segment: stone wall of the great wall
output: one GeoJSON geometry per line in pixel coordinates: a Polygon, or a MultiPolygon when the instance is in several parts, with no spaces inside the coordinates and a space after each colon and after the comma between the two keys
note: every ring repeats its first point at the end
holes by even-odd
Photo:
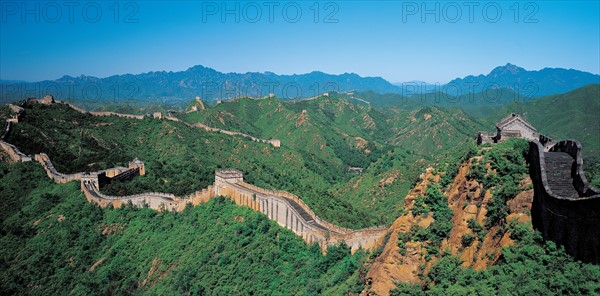
{"type": "MultiPolygon", "coordinates": [[[[82,172],[70,174],[61,173],[56,170],[48,155],[41,153],[34,155],[34,159],[41,164],[50,179],[58,183],[65,183],[79,180],[81,189],[89,202],[94,203],[102,207],[112,207],[116,208],[126,205],[141,207],[146,207],[156,210],[182,211],[188,204],[197,205],[208,202],[212,198],[216,196],[224,196],[230,198],[238,205],[245,206],[262,213],[282,226],[288,228],[301,237],[309,244],[316,243],[324,250],[329,246],[344,241],[354,252],[360,248],[367,249],[373,249],[381,243],[386,232],[387,227],[377,227],[355,230],[340,227],[321,219],[298,197],[288,192],[269,190],[245,183],[241,172],[234,170],[220,170],[215,173],[215,184],[184,197],[180,197],[170,194],[154,192],[125,196],[110,196],[100,192],[100,187],[112,178],[127,177],[145,174],[143,163],[137,160],[130,162],[128,168],[118,167],[96,172],[82,172]]],[[[51,98],[44,98],[40,103],[49,104],[58,103],[67,105],[77,111],[97,116],[116,116],[143,120],[144,116],[104,112],[89,112],[67,103],[56,101],[51,98]]],[[[237,136],[241,136],[250,140],[270,144],[276,147],[280,146],[279,140],[263,140],[246,134],[214,128],[201,124],[195,124],[194,126],[210,131],[237,136]]],[[[16,146],[0,140],[0,147],[7,152],[14,161],[31,161],[31,157],[20,152],[16,146]]],[[[1,133],[3,138],[9,131],[12,123],[17,121],[11,119],[7,124],[6,130],[1,133]]],[[[164,119],[181,122],[178,118],[167,116],[160,116],[164,119]]]]}
{"type": "Polygon", "coordinates": [[[532,206],[532,225],[541,232],[543,237],[564,246],[566,251],[577,259],[587,262],[600,263],[600,204],[600,191],[589,184],[585,178],[582,167],[583,163],[580,143],[574,140],[560,141],[550,149],[550,152],[565,152],[572,156],[574,160],[572,172],[572,182],[579,195],[575,197],[568,197],[560,196],[552,192],[552,185],[548,181],[548,175],[554,173],[547,170],[543,145],[536,141],[530,142],[529,156],[530,160],[530,174],[534,187],[534,198],[532,206]]]}
{"type": "Polygon", "coordinates": [[[267,190],[244,182],[242,178],[238,178],[226,180],[219,178],[219,171],[215,177],[215,196],[221,195],[231,198],[236,204],[249,207],[254,210],[262,213],[282,226],[288,228],[301,237],[308,243],[318,243],[323,250],[328,246],[344,241],[354,252],[360,248],[367,249],[372,249],[379,245],[387,231],[387,227],[375,227],[359,230],[343,228],[320,219],[300,198],[288,192],[267,190]]]}

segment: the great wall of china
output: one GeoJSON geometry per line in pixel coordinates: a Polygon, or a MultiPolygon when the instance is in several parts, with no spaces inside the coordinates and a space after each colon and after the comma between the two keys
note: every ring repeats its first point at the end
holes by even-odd
{"type": "Polygon", "coordinates": [[[541,232],[543,237],[564,246],[566,251],[577,259],[587,262],[600,263],[600,191],[589,183],[584,175],[583,166],[582,146],[577,140],[567,140],[558,142],[547,151],[541,143],[535,140],[530,142],[530,173],[534,188],[534,198],[532,206],[532,225],[541,232]]]}
{"type": "MultiPolygon", "coordinates": [[[[128,196],[108,196],[100,192],[101,185],[111,179],[126,176],[145,175],[143,163],[135,160],[129,163],[129,168],[119,167],[98,172],[67,174],[57,172],[46,154],[40,153],[33,156],[43,167],[50,178],[59,183],[79,181],[87,200],[103,207],[119,207],[125,204],[161,210],[183,210],[187,204],[197,205],[206,202],[215,196],[227,196],[239,205],[246,206],[267,216],[282,226],[290,229],[309,243],[318,243],[323,250],[328,246],[344,240],[354,251],[359,248],[372,249],[382,241],[388,228],[382,227],[353,230],[340,227],[322,220],[298,197],[287,192],[267,190],[244,182],[242,173],[234,169],[215,171],[215,183],[207,188],[183,197],[177,197],[171,194],[161,193],[146,193],[128,196]]],[[[530,175],[533,182],[535,195],[532,207],[532,221],[535,228],[541,231],[543,237],[565,246],[567,252],[582,261],[600,263],[600,200],[600,191],[589,184],[583,172],[583,159],[580,143],[574,140],[561,141],[553,145],[545,145],[536,140],[530,140],[529,160],[530,164],[530,175]]],[[[0,145],[14,161],[31,161],[32,157],[20,152],[15,146],[3,141],[14,123],[18,123],[18,114],[23,110],[13,104],[11,107],[17,114],[6,121],[6,127],[0,136],[0,145]]],[[[102,112],[89,112],[79,109],[78,111],[97,116],[107,116],[112,115],[137,119],[145,118],[143,116],[102,112]]],[[[224,132],[233,136],[242,135],[252,140],[257,138],[234,132],[224,132]]],[[[216,132],[224,131],[200,125],[204,129],[216,132]]],[[[174,117],[163,117],[168,120],[180,121],[174,117]]],[[[68,105],[77,110],[76,106],[68,105]]]]}
{"type": "MultiPolygon", "coordinates": [[[[281,143],[279,139],[271,139],[267,140],[258,138],[244,133],[232,131],[211,127],[201,123],[190,124],[179,119],[179,118],[172,116],[166,116],[159,112],[156,112],[148,116],[158,119],[164,119],[183,123],[185,126],[200,128],[210,132],[216,132],[234,136],[240,136],[252,141],[269,144],[275,147],[280,147],[281,143]]],[[[51,96],[47,96],[47,97],[39,101],[45,104],[57,103],[66,105],[79,112],[96,116],[114,116],[133,119],[144,119],[149,115],[138,115],[126,114],[111,112],[105,112],[87,111],[69,103],[54,100],[51,96]]]]}
{"type": "MultiPolygon", "coordinates": [[[[14,161],[30,161],[34,159],[40,163],[50,178],[58,183],[65,183],[73,181],[79,181],[83,192],[87,200],[102,207],[120,207],[126,204],[158,210],[169,210],[182,211],[188,204],[197,205],[204,203],[217,196],[224,196],[230,198],[238,205],[245,206],[262,213],[282,226],[288,228],[301,237],[309,244],[316,243],[324,250],[328,246],[337,244],[342,240],[354,251],[360,249],[373,249],[379,245],[388,229],[384,227],[374,227],[358,230],[343,228],[320,219],[299,197],[288,192],[267,190],[244,182],[242,172],[232,169],[215,171],[215,183],[207,188],[193,193],[184,197],[178,197],[172,194],[151,192],[127,196],[109,196],[100,192],[100,188],[112,179],[123,177],[131,177],[145,174],[144,164],[136,159],[130,162],[127,168],[119,167],[96,172],[85,172],[70,174],[64,174],[57,171],[48,156],[44,153],[36,154],[32,157],[24,154],[15,146],[3,141],[5,136],[13,123],[18,121],[18,115],[15,120],[9,119],[6,130],[0,139],[0,145],[14,161]]],[[[137,115],[120,114],[103,112],[95,114],[79,109],[78,111],[97,116],[103,116],[112,115],[140,119],[137,115]]],[[[224,131],[211,128],[211,131],[222,132],[224,131]]],[[[241,135],[232,131],[231,135],[241,135]]],[[[180,121],[176,118],[171,119],[166,119],[180,121]]],[[[251,136],[250,140],[257,139],[251,136]]]]}

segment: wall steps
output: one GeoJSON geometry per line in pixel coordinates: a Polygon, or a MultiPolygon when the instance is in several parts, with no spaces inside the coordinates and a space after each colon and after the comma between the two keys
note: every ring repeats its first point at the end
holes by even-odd
{"type": "Polygon", "coordinates": [[[563,152],[545,152],[544,154],[547,172],[547,178],[549,186],[552,192],[563,197],[578,197],[579,195],[573,184],[572,172],[574,159],[567,153],[563,152]]]}

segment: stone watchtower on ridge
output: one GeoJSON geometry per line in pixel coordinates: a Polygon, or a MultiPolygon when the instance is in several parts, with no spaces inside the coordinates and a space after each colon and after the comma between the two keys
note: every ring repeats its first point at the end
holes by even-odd
{"type": "Polygon", "coordinates": [[[496,143],[513,138],[524,138],[528,140],[539,140],[540,135],[534,127],[519,115],[512,112],[511,114],[497,122],[495,135],[491,133],[481,132],[478,133],[477,144],[496,143]]]}
{"type": "Polygon", "coordinates": [[[215,185],[219,185],[225,183],[232,183],[243,182],[243,174],[241,171],[233,169],[222,169],[220,170],[216,170],[215,173],[215,185]]]}
{"type": "Polygon", "coordinates": [[[141,176],[145,175],[145,167],[144,163],[136,158],[134,160],[129,162],[128,165],[128,167],[131,171],[131,169],[138,169],[139,171],[139,175],[141,176]]]}

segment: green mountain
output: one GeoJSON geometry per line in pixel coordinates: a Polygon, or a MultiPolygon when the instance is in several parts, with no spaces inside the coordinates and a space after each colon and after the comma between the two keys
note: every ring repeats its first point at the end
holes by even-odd
{"type": "Polygon", "coordinates": [[[407,110],[420,110],[437,107],[442,109],[455,108],[462,110],[469,117],[478,122],[483,131],[493,132],[496,122],[511,113],[517,113],[525,117],[540,132],[556,140],[571,139],[576,139],[583,143],[586,157],[595,159],[600,151],[600,122],[597,115],[600,111],[600,84],[591,84],[566,93],[546,96],[534,99],[529,99],[509,89],[497,89],[486,92],[456,96],[452,96],[442,93],[434,93],[415,95],[411,97],[405,97],[395,94],[378,94],[374,92],[360,92],[352,93],[351,96],[369,102],[373,107],[407,110]]]}
{"type": "Polygon", "coordinates": [[[597,158],[600,152],[600,121],[598,115],[600,111],[600,84],[593,84],[562,94],[542,97],[526,103],[514,102],[498,109],[494,112],[478,118],[483,123],[490,127],[484,130],[493,130],[494,123],[511,113],[517,113],[521,115],[542,133],[556,140],[571,139],[577,139],[582,143],[585,157],[597,158]]]}
{"type": "MultiPolygon", "coordinates": [[[[526,143],[520,140],[474,150],[475,132],[493,128],[495,113],[474,119],[463,110],[446,106],[376,107],[357,93],[334,93],[308,100],[286,101],[274,97],[261,99],[242,98],[211,106],[194,102],[197,111],[176,114],[181,120],[244,133],[265,139],[281,139],[281,148],[195,127],[171,120],[147,118],[141,120],[112,116],[100,117],[79,113],[63,104],[20,103],[25,110],[5,139],[29,154],[47,152],[60,172],[90,171],[121,165],[136,157],[146,162],[146,175],[126,182],[115,181],[101,190],[116,195],[155,191],[186,195],[213,183],[215,169],[229,167],[240,169],[248,182],[263,187],[289,191],[301,197],[321,218],[349,228],[389,224],[406,212],[404,198],[427,167],[435,167],[437,186],[420,194],[427,195],[412,205],[417,216],[434,218],[430,228],[408,227],[409,238],[393,237],[392,244],[407,246],[408,241],[420,244],[424,269],[417,269],[424,286],[399,285],[392,293],[474,294],[512,291],[522,284],[538,294],[561,293],[596,293],[598,267],[576,262],[553,244],[545,242],[526,224],[507,221],[507,200],[528,189],[522,179],[527,177],[526,143]],[[516,244],[498,251],[500,257],[487,272],[461,266],[461,261],[441,248],[454,223],[444,188],[449,188],[460,166],[473,156],[493,161],[490,175],[483,163],[471,162],[474,172],[464,177],[492,189],[486,219],[493,219],[494,234],[508,235],[516,244]],[[361,167],[361,173],[351,173],[348,167],[361,167]]],[[[0,208],[0,294],[54,294],[68,292],[75,294],[180,294],[191,295],[268,294],[331,295],[358,294],[370,285],[365,272],[385,250],[351,253],[346,245],[331,247],[324,256],[316,245],[308,246],[298,237],[261,215],[222,198],[176,213],[135,208],[101,209],[87,203],[76,182],[55,185],[37,163],[0,163],[0,190],[5,201],[0,208]]],[[[497,111],[497,115],[518,111],[543,133],[575,134],[576,123],[591,130],[585,141],[593,141],[599,85],[592,85],[563,95],[546,97],[528,103],[515,103],[497,111]],[[542,122],[566,114],[572,119],[553,125],[542,122]]],[[[0,107],[0,119],[11,116],[8,106],[0,107]]],[[[491,231],[487,224],[478,225],[477,235],[491,231]]],[[[475,237],[462,236],[462,243],[468,245],[475,237]]],[[[484,198],[484,193],[468,198],[484,198]]],[[[597,180],[597,171],[590,179],[597,180]]]]}
{"type": "Polygon", "coordinates": [[[411,110],[399,108],[380,109],[367,104],[361,99],[349,94],[334,93],[313,99],[291,102],[270,98],[258,99],[242,98],[197,111],[179,115],[182,120],[191,123],[199,122],[213,127],[242,132],[266,139],[280,139],[283,147],[297,151],[307,159],[311,170],[324,172],[331,185],[327,193],[336,198],[346,200],[356,209],[365,209],[387,223],[391,221],[396,213],[388,209],[401,210],[403,198],[425,167],[437,165],[443,158],[452,154],[467,143],[473,143],[476,131],[482,127],[458,109],[444,109],[436,107],[428,107],[411,110]],[[360,167],[364,169],[363,173],[356,175],[347,173],[348,167],[360,167]]]}
{"type": "Polygon", "coordinates": [[[214,127],[243,132],[264,139],[280,139],[283,144],[280,148],[218,133],[209,132],[172,121],[148,119],[141,120],[113,117],[97,117],[79,113],[63,105],[24,104],[25,110],[16,129],[8,135],[7,141],[16,145],[28,154],[44,152],[50,156],[58,170],[65,173],[101,169],[123,164],[136,157],[146,162],[147,176],[123,183],[115,182],[106,189],[109,193],[119,194],[157,191],[184,195],[206,187],[213,182],[213,173],[216,168],[231,167],[241,169],[250,183],[269,188],[289,191],[303,198],[320,217],[343,226],[357,228],[391,223],[403,205],[403,198],[425,167],[434,166],[464,143],[473,141],[474,135],[481,127],[459,110],[432,108],[413,110],[394,108],[385,110],[376,108],[341,94],[333,94],[309,100],[289,102],[274,98],[257,100],[244,98],[178,116],[190,124],[198,122],[214,127]],[[349,167],[359,167],[364,170],[359,175],[349,172],[349,167]]]}

